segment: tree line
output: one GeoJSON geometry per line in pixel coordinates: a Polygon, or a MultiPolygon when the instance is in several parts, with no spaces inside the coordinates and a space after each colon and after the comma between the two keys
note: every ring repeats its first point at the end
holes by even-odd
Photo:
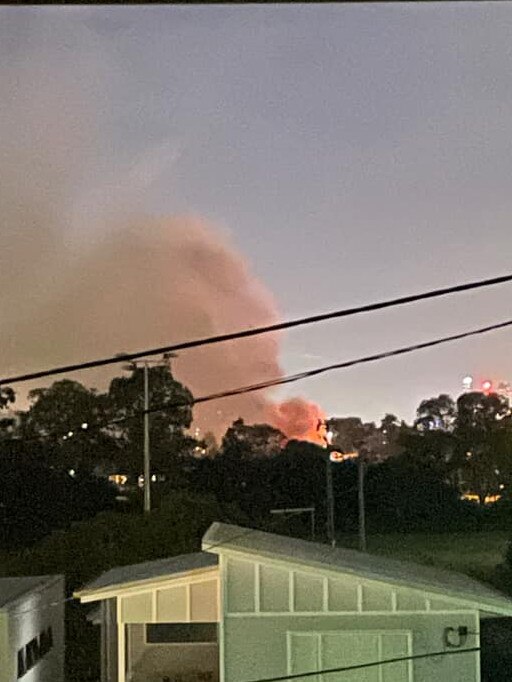
{"type": "MultiPolygon", "coordinates": [[[[115,507],[115,490],[104,483],[109,473],[121,472],[136,480],[142,469],[144,385],[144,367],[132,364],[123,375],[114,378],[104,393],[67,379],[55,381],[51,386],[30,391],[28,410],[13,412],[14,393],[4,392],[4,417],[0,411],[0,466],[6,471],[0,510],[4,517],[4,544],[10,544],[13,537],[25,537],[20,519],[25,518],[28,536],[38,539],[53,527],[60,527],[54,505],[53,512],[44,509],[61,486],[62,520],[89,517],[98,511],[115,507]],[[28,496],[38,500],[40,531],[33,525],[24,500],[28,496]],[[70,518],[65,512],[67,498],[78,501],[70,518]]],[[[454,399],[444,394],[421,401],[411,425],[387,413],[378,424],[355,417],[334,417],[328,420],[333,449],[348,452],[356,450],[367,462],[367,500],[369,519],[374,528],[437,528],[446,518],[472,523],[479,513],[460,500],[464,494],[482,503],[500,497],[506,501],[512,478],[512,416],[507,398],[495,393],[467,392],[454,399]]],[[[320,523],[325,512],[325,471],[327,450],[311,443],[287,440],[284,434],[269,424],[247,424],[241,418],[232,423],[218,444],[212,433],[196,439],[191,434],[193,396],[173,375],[169,361],[164,358],[160,364],[149,366],[150,406],[174,406],[150,414],[152,472],[165,482],[155,485],[154,502],[177,489],[212,495],[221,503],[236,504],[253,524],[264,524],[270,509],[288,506],[316,506],[320,523]]],[[[353,530],[357,516],[355,463],[334,466],[337,525],[341,530],[353,530]]]]}

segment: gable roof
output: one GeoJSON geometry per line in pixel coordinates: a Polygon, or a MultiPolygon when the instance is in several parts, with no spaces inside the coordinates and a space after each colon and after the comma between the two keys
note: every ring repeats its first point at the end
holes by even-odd
{"type": "Polygon", "coordinates": [[[0,608],[7,606],[11,603],[15,602],[26,594],[30,593],[52,584],[58,580],[63,580],[62,576],[47,576],[13,577],[8,577],[0,578],[0,608]]]}
{"type": "Polygon", "coordinates": [[[492,588],[464,575],[450,571],[342,548],[333,548],[327,545],[292,538],[227,524],[213,523],[203,538],[203,550],[221,554],[225,551],[234,551],[342,573],[425,591],[471,603],[473,608],[512,616],[512,599],[492,588]]]}
{"type": "Polygon", "coordinates": [[[146,582],[165,577],[216,566],[218,562],[218,556],[202,552],[197,552],[163,559],[113,568],[92,581],[76,592],[75,596],[79,597],[111,588],[146,582]]]}

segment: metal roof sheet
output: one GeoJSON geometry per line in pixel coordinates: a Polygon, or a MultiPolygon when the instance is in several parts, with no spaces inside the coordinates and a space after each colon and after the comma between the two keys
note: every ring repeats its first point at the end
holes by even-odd
{"type": "Polygon", "coordinates": [[[512,599],[489,586],[465,575],[450,571],[343,548],[333,548],[327,545],[220,523],[213,523],[203,538],[203,550],[220,554],[224,551],[231,550],[335,571],[346,574],[356,575],[364,579],[375,580],[418,589],[478,604],[481,610],[512,614],[512,599]]]}
{"type": "Polygon", "coordinates": [[[63,578],[60,576],[47,576],[13,577],[8,577],[0,578],[0,608],[7,606],[12,602],[14,602],[24,595],[37,590],[43,587],[51,585],[57,580],[63,578]]]}
{"type": "Polygon", "coordinates": [[[218,562],[217,556],[203,552],[198,552],[152,561],[113,568],[84,586],[78,593],[97,591],[106,588],[146,581],[162,577],[184,573],[194,570],[216,566],[218,562]]]}

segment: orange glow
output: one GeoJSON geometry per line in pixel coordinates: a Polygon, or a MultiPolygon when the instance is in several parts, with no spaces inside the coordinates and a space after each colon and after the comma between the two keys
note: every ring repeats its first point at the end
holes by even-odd
{"type": "Polygon", "coordinates": [[[318,427],[320,421],[324,421],[326,417],[322,409],[316,404],[301,398],[293,398],[282,402],[274,404],[270,406],[268,417],[271,424],[283,432],[288,440],[299,440],[308,441],[321,446],[325,446],[325,428],[323,433],[318,427]]]}

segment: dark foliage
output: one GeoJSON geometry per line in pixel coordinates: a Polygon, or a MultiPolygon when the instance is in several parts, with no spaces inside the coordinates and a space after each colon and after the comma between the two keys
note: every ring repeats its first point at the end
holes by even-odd
{"type": "Polygon", "coordinates": [[[0,547],[10,550],[28,546],[48,535],[54,530],[68,527],[72,522],[92,517],[102,511],[115,508],[115,490],[107,483],[91,476],[80,476],[73,478],[66,473],[53,470],[43,463],[6,457],[5,454],[0,460],[0,479],[2,483],[0,490],[0,547]]]}

